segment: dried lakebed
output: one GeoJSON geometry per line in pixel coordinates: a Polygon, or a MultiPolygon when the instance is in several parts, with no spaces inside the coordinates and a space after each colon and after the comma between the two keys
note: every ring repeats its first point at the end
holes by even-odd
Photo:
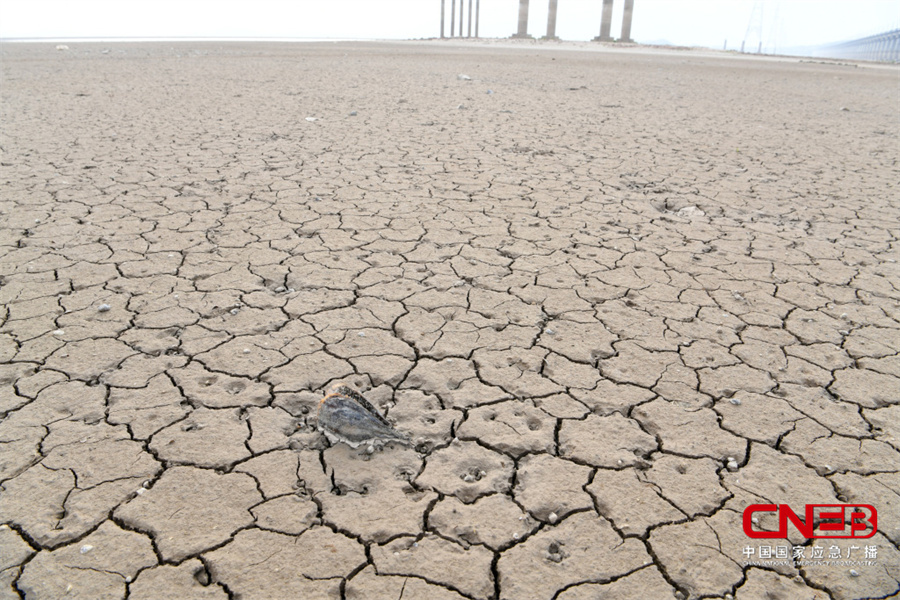
{"type": "MultiPolygon", "coordinates": [[[[900,579],[900,312],[897,69],[642,50],[563,51],[539,44],[151,44],[2,44],[0,149],[0,598],[416,598],[496,600],[618,598],[881,598],[897,593],[900,579]],[[742,529],[742,511],[751,504],[846,503],[870,504],[879,510],[878,534],[864,540],[750,540],[742,529]],[[340,379],[356,387],[414,441],[371,454],[327,443],[313,419],[323,389],[340,379]],[[789,545],[812,555],[816,546],[858,558],[875,547],[875,564],[859,567],[767,561],[759,547],[789,545]]],[[[777,530],[773,512],[756,525],[777,530]]]]}

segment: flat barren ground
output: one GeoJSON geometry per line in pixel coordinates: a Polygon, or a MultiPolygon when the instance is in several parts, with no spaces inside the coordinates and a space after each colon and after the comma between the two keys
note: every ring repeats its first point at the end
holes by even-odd
{"type": "MultiPolygon", "coordinates": [[[[414,43],[210,44],[3,44],[0,137],[0,572],[0,599],[490,599],[885,598],[900,587],[900,232],[898,68],[641,49],[587,48],[579,45],[414,43]],[[329,444],[314,421],[322,389],[337,380],[355,386],[413,440],[413,447],[389,445],[372,453],[329,444]],[[751,504],[785,504],[803,518],[806,504],[869,504],[878,512],[877,533],[868,538],[805,539],[790,521],[786,539],[752,538],[743,532],[743,510],[751,504]]],[[[779,530],[775,512],[759,512],[749,524],[754,531],[779,530]]]]}

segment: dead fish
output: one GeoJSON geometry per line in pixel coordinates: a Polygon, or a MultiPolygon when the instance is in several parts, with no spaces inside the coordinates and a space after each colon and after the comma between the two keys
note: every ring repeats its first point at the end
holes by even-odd
{"type": "Polygon", "coordinates": [[[339,383],[330,387],[319,404],[318,413],[318,429],[324,433],[331,443],[344,442],[353,448],[388,441],[409,444],[410,440],[408,436],[395,430],[389,421],[377,411],[375,407],[360,394],[348,386],[339,383]]]}

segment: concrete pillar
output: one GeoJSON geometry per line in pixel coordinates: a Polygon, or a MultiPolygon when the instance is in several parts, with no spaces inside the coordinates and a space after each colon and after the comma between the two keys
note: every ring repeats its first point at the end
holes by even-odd
{"type": "Polygon", "coordinates": [[[594,38],[593,41],[604,41],[602,42],[614,41],[610,35],[613,7],[613,0],[603,0],[603,2],[600,35],[594,38]]]}
{"type": "Polygon", "coordinates": [[[558,38],[555,33],[557,14],[557,8],[558,0],[549,0],[548,14],[546,39],[554,40],[558,38]]]}
{"type": "Polygon", "coordinates": [[[441,39],[445,38],[445,0],[441,0],[441,4],[440,27],[440,37],[441,39]]]}
{"type": "Polygon", "coordinates": [[[468,7],[468,16],[467,35],[468,39],[472,37],[472,0],[469,0],[468,7]]]}
{"type": "MultiPolygon", "coordinates": [[[[456,0],[451,0],[451,15],[450,34],[450,38],[454,37],[455,33],[455,4],[456,0]]],[[[464,0],[460,0],[461,3],[464,0]]]]}
{"type": "Polygon", "coordinates": [[[476,0],[475,19],[475,37],[478,38],[479,36],[479,26],[480,4],[480,0],[476,0]]]}
{"type": "Polygon", "coordinates": [[[621,36],[619,41],[624,42],[631,42],[635,41],[631,37],[631,29],[634,1],[635,0],[625,0],[621,36]]]}
{"type": "Polygon", "coordinates": [[[529,0],[519,0],[519,5],[518,28],[517,33],[511,36],[515,38],[527,38],[532,37],[527,34],[528,16],[529,0]]]}

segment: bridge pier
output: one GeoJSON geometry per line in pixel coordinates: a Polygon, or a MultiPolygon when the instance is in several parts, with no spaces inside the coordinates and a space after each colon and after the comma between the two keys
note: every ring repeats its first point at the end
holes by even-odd
{"type": "Polygon", "coordinates": [[[529,0],[519,0],[518,28],[516,33],[511,37],[516,38],[532,38],[527,32],[528,18],[529,0]]]}
{"type": "Polygon", "coordinates": [[[557,10],[558,0],[549,0],[547,27],[547,32],[543,39],[555,40],[559,39],[555,34],[557,15],[557,10]]]}
{"type": "MultiPolygon", "coordinates": [[[[450,29],[450,38],[454,37],[455,33],[455,4],[456,0],[451,0],[451,9],[450,14],[451,18],[450,29]]],[[[460,0],[461,3],[464,0],[460,0]]]]}
{"type": "Polygon", "coordinates": [[[631,37],[631,31],[632,19],[634,4],[634,0],[625,0],[621,36],[618,41],[632,43],[635,41],[631,37]]]}
{"type": "Polygon", "coordinates": [[[479,26],[480,4],[480,0],[476,0],[475,17],[475,38],[479,38],[479,26]]]}
{"type": "Polygon", "coordinates": [[[634,12],[634,0],[625,0],[625,12],[622,16],[622,37],[618,38],[620,42],[627,42],[634,43],[634,41],[631,37],[631,16],[634,12]]]}
{"type": "Polygon", "coordinates": [[[608,42],[613,41],[613,39],[610,34],[613,8],[613,0],[603,0],[600,34],[592,40],[595,41],[608,42]]]}

